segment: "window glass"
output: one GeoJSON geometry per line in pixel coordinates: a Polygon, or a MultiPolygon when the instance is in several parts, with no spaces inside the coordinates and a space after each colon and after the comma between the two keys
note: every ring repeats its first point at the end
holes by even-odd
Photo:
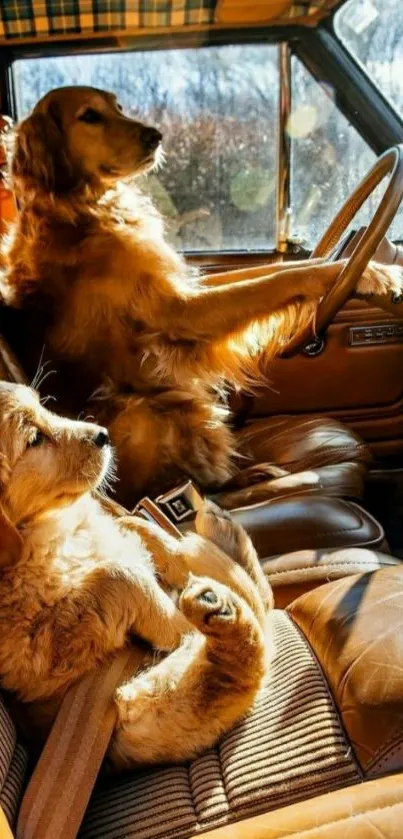
{"type": "Polygon", "coordinates": [[[41,96],[51,89],[63,85],[86,84],[114,91],[128,113],[157,126],[163,133],[166,162],[160,170],[148,176],[144,188],[149,191],[168,220],[172,238],[184,250],[209,251],[269,249],[275,242],[276,132],[278,94],[277,46],[260,44],[122,53],[81,55],[18,60],[13,65],[18,117],[26,116],[41,96]]]}
{"type": "Polygon", "coordinates": [[[403,117],[403,44],[402,7],[401,0],[349,0],[339,11],[335,18],[335,28],[338,35],[347,47],[360,62],[373,80],[399,113],[403,117]]]}
{"type": "MultiPolygon", "coordinates": [[[[335,214],[376,160],[376,155],[336,106],[332,92],[328,87],[317,82],[296,57],[292,58],[292,111],[288,127],[291,143],[291,201],[293,212],[293,229],[312,247],[317,242],[333,218],[335,214]]],[[[356,216],[352,226],[356,228],[369,222],[381,198],[387,183],[385,178],[356,216]]],[[[395,238],[403,238],[403,207],[401,207],[392,225],[389,235],[395,238]]]]}

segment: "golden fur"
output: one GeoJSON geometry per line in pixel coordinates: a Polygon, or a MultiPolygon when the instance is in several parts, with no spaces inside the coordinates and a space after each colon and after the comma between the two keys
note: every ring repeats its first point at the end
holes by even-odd
{"type": "Polygon", "coordinates": [[[106,432],[95,425],[63,419],[43,408],[36,393],[23,386],[0,382],[0,684],[16,696],[33,724],[49,723],[68,688],[84,674],[104,663],[130,643],[137,647],[141,638],[155,649],[138,647],[140,672],[117,691],[118,720],[109,754],[115,768],[148,762],[184,760],[213,745],[217,738],[249,710],[265,676],[270,648],[271,591],[247,534],[224,514],[208,504],[198,516],[197,529],[201,535],[192,534],[179,541],[149,523],[133,517],[114,519],[90,493],[103,482],[112,458],[106,432]],[[168,656],[157,659],[155,650],[173,650],[168,656]],[[175,604],[176,592],[181,592],[178,609],[175,604]],[[217,547],[232,552],[233,560],[217,547]]]}
{"type": "MultiPolygon", "coordinates": [[[[268,359],[313,317],[317,300],[333,285],[344,263],[324,264],[320,261],[268,266],[206,277],[197,276],[166,241],[162,220],[148,199],[128,180],[153,167],[158,160],[161,134],[124,115],[112,94],[92,88],[78,87],[57,89],[46,95],[15,131],[10,160],[11,183],[19,205],[19,215],[3,248],[4,297],[11,306],[30,308],[36,318],[41,310],[44,324],[42,337],[62,374],[64,391],[70,388],[73,410],[81,410],[93,391],[98,393],[90,408],[99,422],[108,427],[119,452],[120,498],[129,506],[141,493],[158,491],[186,474],[204,488],[217,488],[235,474],[235,440],[226,422],[227,410],[217,396],[225,381],[238,387],[259,376],[268,359]]],[[[364,277],[369,290],[401,289],[401,272],[395,267],[382,269],[370,265],[364,277]]]]}

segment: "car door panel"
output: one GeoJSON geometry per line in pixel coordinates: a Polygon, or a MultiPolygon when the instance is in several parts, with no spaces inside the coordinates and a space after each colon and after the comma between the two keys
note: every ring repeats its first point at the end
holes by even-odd
{"type": "Polygon", "coordinates": [[[403,328],[401,335],[385,334],[391,330],[371,331],[370,340],[377,340],[382,336],[386,343],[370,343],[359,346],[351,345],[352,329],[359,327],[372,327],[403,326],[403,321],[397,321],[390,314],[371,307],[364,302],[353,300],[348,302],[327,331],[325,347],[322,353],[313,357],[300,353],[292,358],[275,360],[268,371],[269,386],[262,388],[249,404],[249,417],[260,417],[284,414],[299,415],[321,413],[332,415],[345,422],[357,431],[371,446],[375,455],[383,456],[403,453],[403,328]]]}

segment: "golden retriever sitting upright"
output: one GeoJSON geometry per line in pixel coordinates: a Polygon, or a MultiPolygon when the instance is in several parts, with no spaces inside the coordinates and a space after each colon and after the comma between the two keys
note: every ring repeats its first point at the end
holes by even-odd
{"type": "MultiPolygon", "coordinates": [[[[165,240],[162,219],[146,198],[128,180],[153,168],[159,158],[161,133],[125,116],[113,95],[87,86],[53,90],[38,103],[30,117],[16,128],[10,162],[11,183],[18,201],[19,216],[3,249],[4,297],[12,307],[30,307],[43,313],[44,333],[41,339],[64,374],[63,390],[71,383],[72,410],[81,410],[85,399],[95,392],[104,397],[90,406],[98,421],[107,426],[119,453],[120,498],[129,504],[145,491],[159,491],[186,474],[204,488],[219,487],[234,474],[235,439],[225,422],[227,411],[218,401],[217,391],[224,381],[239,385],[258,372],[252,358],[257,333],[249,328],[259,323],[266,355],[271,355],[314,316],[316,302],[337,279],[343,263],[324,264],[318,261],[269,266],[199,278],[165,240]],[[276,320],[267,320],[276,311],[276,320]]],[[[401,290],[402,270],[371,264],[363,275],[364,293],[401,290]]]]}
{"type": "Polygon", "coordinates": [[[213,744],[220,735],[248,712],[266,672],[270,642],[271,591],[246,532],[211,505],[199,512],[197,530],[215,541],[216,545],[193,533],[179,541],[149,523],[132,517],[113,519],[90,493],[102,483],[112,458],[107,431],[97,425],[61,419],[44,408],[35,392],[26,387],[0,382],[0,682],[40,717],[52,701],[55,708],[72,683],[140,637],[159,650],[176,650],[155,664],[155,651],[139,653],[142,670],[117,692],[118,720],[109,755],[115,768],[141,763],[187,759],[213,744]],[[178,609],[166,591],[181,590],[178,609]],[[233,553],[234,562],[217,545],[233,553]]]}

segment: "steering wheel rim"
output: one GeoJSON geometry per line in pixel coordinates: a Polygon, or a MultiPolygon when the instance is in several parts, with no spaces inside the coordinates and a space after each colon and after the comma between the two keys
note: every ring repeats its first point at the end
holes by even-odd
{"type": "Polygon", "coordinates": [[[390,179],[384,194],[372,219],[350,256],[337,281],[319,304],[314,326],[315,334],[311,326],[296,336],[289,343],[283,355],[287,357],[296,354],[304,346],[323,333],[354,290],[359,278],[374,255],[395,216],[403,197],[403,144],[399,144],[384,152],[340,209],[315,248],[311,258],[326,257],[330,255],[343,234],[363,204],[383,179],[390,173],[390,179]]]}

